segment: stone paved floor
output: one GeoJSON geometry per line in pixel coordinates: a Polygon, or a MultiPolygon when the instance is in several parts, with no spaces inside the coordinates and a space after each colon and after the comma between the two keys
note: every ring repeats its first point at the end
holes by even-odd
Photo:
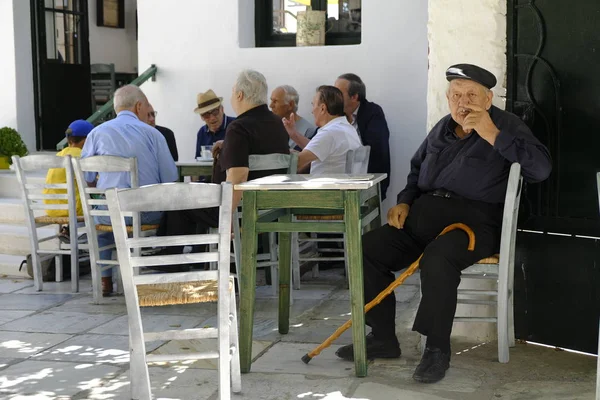
{"type": "MultiPolygon", "coordinates": [[[[349,331],[307,366],[300,361],[301,357],[324,339],[349,316],[348,292],[343,289],[341,270],[323,271],[318,279],[307,277],[301,291],[295,291],[290,334],[278,335],[276,321],[277,303],[266,286],[258,287],[254,345],[255,357],[251,373],[242,376],[243,394],[234,395],[232,399],[273,400],[299,399],[340,400],[382,400],[495,399],[518,400],[541,399],[594,399],[596,358],[522,344],[511,350],[510,364],[498,364],[495,343],[470,343],[453,340],[452,366],[444,380],[434,385],[418,384],[410,378],[419,359],[418,336],[409,330],[418,301],[417,277],[412,278],[397,291],[398,334],[402,345],[402,359],[371,362],[367,379],[353,377],[353,364],[336,359],[334,352],[336,348],[351,341],[349,331]]],[[[127,323],[123,296],[106,298],[101,305],[91,305],[90,280],[82,280],[82,293],[70,294],[68,282],[45,284],[45,292],[35,293],[31,281],[2,278],[0,282],[0,399],[87,399],[112,400],[129,398],[127,323]]],[[[157,399],[217,399],[215,362],[207,359],[198,362],[150,366],[153,392],[157,399]]],[[[143,320],[147,330],[199,327],[214,324],[215,307],[210,305],[143,308],[143,320]]],[[[211,342],[185,341],[149,343],[148,350],[157,353],[172,351],[188,352],[212,346],[211,342]]]]}

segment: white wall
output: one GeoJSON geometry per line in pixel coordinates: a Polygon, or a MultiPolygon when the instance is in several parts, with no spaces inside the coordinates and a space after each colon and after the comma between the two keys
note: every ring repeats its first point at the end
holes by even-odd
{"type": "Polygon", "coordinates": [[[487,69],[495,75],[498,81],[497,85],[493,90],[495,94],[494,104],[503,109],[506,92],[506,0],[481,0],[466,2],[451,0],[429,0],[428,36],[430,49],[429,61],[428,94],[427,103],[428,107],[427,124],[429,129],[449,112],[445,95],[448,83],[445,78],[445,70],[451,65],[459,63],[466,63],[475,64],[487,69]]]}
{"type": "Polygon", "coordinates": [[[0,0],[0,53],[2,57],[0,64],[0,127],[6,126],[16,129],[21,135],[29,151],[35,151],[35,139],[33,97],[33,85],[30,24],[29,2],[17,0],[0,0]]]}
{"type": "Polygon", "coordinates": [[[167,18],[173,14],[170,3],[159,0],[145,0],[138,3],[139,33],[139,67],[141,72],[154,62],[158,67],[157,82],[144,84],[143,88],[159,113],[157,122],[174,130],[177,140],[181,160],[192,160],[194,156],[196,132],[203,123],[193,111],[197,93],[211,88],[226,99],[225,108],[228,113],[232,112],[229,102],[232,85],[238,72],[245,67],[261,71],[267,78],[270,89],[282,84],[292,84],[301,94],[299,114],[310,118],[310,100],[317,85],[332,84],[338,75],[345,72],[356,72],[366,82],[368,99],[381,105],[386,113],[391,132],[390,142],[392,169],[391,186],[388,192],[387,206],[391,205],[400,189],[404,187],[409,169],[409,160],[426,134],[427,39],[427,3],[422,1],[406,0],[389,1],[379,0],[363,1],[363,23],[362,44],[354,46],[339,46],[291,48],[239,48],[253,43],[253,2],[248,0],[210,2],[194,0],[178,0],[177,18],[167,18]]]}
{"type": "Polygon", "coordinates": [[[97,27],[97,13],[96,6],[97,0],[88,0],[89,30],[90,58],[92,64],[97,63],[114,63],[117,72],[137,72],[138,58],[137,52],[136,27],[136,14],[137,0],[125,0],[125,29],[102,27],[97,27]]]}
{"type": "Polygon", "coordinates": [[[16,100],[16,79],[15,56],[14,26],[13,19],[13,0],[0,0],[0,39],[0,53],[2,56],[0,63],[0,87],[3,87],[0,91],[0,127],[7,126],[17,129],[16,100]]]}

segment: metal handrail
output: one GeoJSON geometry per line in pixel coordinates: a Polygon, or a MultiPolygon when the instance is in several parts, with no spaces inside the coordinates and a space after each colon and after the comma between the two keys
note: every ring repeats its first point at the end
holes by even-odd
{"type": "MultiPolygon", "coordinates": [[[[89,117],[87,121],[95,125],[95,123],[113,111],[113,100],[112,98],[89,117]]],[[[152,64],[151,66],[134,80],[130,84],[137,86],[140,86],[144,83],[150,79],[155,82],[156,78],[157,68],[155,64],[152,64]]],[[[62,150],[66,146],[67,142],[66,137],[57,144],[57,150],[62,150]]]]}

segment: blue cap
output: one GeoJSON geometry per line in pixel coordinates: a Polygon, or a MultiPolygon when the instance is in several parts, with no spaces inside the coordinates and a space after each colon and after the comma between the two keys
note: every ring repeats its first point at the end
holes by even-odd
{"type": "Polygon", "coordinates": [[[90,132],[95,128],[90,122],[80,119],[75,121],[70,124],[68,128],[71,132],[67,131],[71,136],[76,137],[87,137],[90,132]]]}

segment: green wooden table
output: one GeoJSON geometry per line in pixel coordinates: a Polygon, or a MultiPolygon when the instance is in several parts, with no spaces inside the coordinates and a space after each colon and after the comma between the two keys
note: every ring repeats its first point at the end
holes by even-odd
{"type": "Polygon", "coordinates": [[[255,297],[257,234],[265,232],[279,232],[279,308],[278,321],[280,333],[287,334],[289,330],[291,256],[291,232],[312,232],[345,233],[348,261],[355,368],[356,376],[363,377],[367,375],[362,259],[362,231],[365,226],[380,225],[380,195],[379,184],[387,174],[351,175],[275,175],[246,182],[235,186],[236,190],[243,191],[241,287],[240,306],[240,330],[239,335],[241,368],[243,372],[250,372],[251,362],[255,297]],[[297,221],[292,216],[300,214],[344,214],[343,221],[297,221]]]}
{"type": "Polygon", "coordinates": [[[184,181],[184,177],[189,176],[203,176],[212,177],[213,163],[212,159],[204,161],[180,162],[176,162],[177,170],[178,168],[179,181],[182,182],[184,181]]]}

